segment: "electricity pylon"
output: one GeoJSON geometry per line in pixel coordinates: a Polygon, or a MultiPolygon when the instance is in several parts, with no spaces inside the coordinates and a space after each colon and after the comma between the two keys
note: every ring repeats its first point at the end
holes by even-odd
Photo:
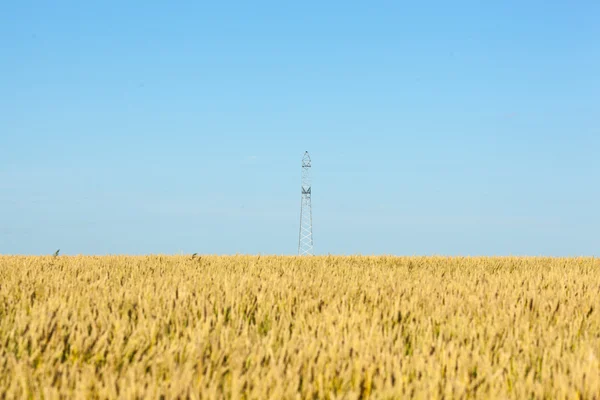
{"type": "Polygon", "coordinates": [[[307,151],[303,155],[302,164],[301,199],[300,228],[299,236],[298,255],[313,255],[312,215],[311,196],[311,160],[307,151]]]}

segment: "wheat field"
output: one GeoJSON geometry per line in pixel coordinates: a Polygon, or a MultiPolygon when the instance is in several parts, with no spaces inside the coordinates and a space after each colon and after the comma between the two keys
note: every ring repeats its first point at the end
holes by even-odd
{"type": "Polygon", "coordinates": [[[0,398],[75,398],[310,399],[483,398],[522,399],[600,398],[600,261],[589,258],[480,258],[328,256],[311,257],[257,256],[50,256],[44,257],[0,256],[0,398]]]}

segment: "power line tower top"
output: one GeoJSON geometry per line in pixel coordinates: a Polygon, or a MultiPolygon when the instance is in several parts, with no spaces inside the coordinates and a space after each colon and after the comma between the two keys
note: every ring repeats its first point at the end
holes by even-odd
{"type": "Polygon", "coordinates": [[[307,150],[304,154],[302,161],[301,199],[300,228],[299,236],[298,255],[313,255],[312,217],[311,192],[311,160],[307,150]]]}
{"type": "Polygon", "coordinates": [[[302,193],[310,193],[311,185],[311,178],[310,174],[311,164],[311,160],[308,152],[306,151],[304,154],[302,161],[302,193]]]}

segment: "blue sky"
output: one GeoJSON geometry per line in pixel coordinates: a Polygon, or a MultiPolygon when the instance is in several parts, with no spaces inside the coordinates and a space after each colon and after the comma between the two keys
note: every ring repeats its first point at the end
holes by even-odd
{"type": "Polygon", "coordinates": [[[300,162],[305,149],[313,159],[313,213],[315,249],[319,254],[595,255],[599,249],[600,149],[600,3],[594,1],[414,2],[268,2],[4,1],[0,9],[0,253],[48,254],[59,248],[66,254],[212,253],[293,254],[297,251],[300,197],[300,162]]]}

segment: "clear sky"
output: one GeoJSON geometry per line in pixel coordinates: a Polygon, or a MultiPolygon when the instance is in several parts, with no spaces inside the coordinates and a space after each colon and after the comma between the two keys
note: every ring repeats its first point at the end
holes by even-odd
{"type": "Polygon", "coordinates": [[[67,254],[146,253],[228,253],[295,254],[298,245],[301,157],[307,149],[313,160],[313,214],[315,250],[319,254],[597,255],[600,248],[600,1],[441,1],[437,2],[367,1],[236,2],[216,1],[6,1],[0,2],[0,253],[48,254],[58,249],[67,254]]]}

